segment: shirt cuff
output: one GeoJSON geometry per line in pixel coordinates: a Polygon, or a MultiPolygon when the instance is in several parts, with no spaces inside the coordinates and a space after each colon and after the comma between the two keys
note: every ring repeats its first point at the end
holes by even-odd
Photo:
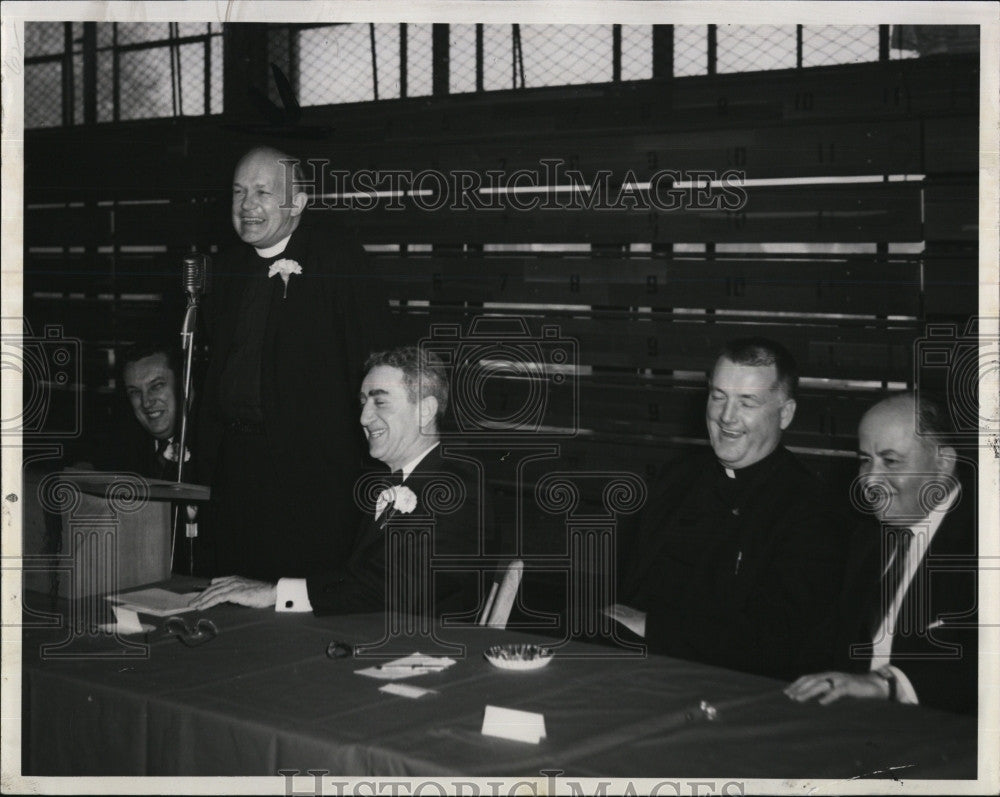
{"type": "Polygon", "coordinates": [[[899,703],[915,705],[919,704],[919,700],[914,687],[906,675],[897,667],[893,665],[887,665],[886,669],[890,670],[896,676],[897,686],[896,698],[899,703]]]}
{"type": "Polygon", "coordinates": [[[306,579],[294,578],[280,578],[276,586],[276,612],[311,612],[312,608],[308,595],[307,583],[306,579]]]}

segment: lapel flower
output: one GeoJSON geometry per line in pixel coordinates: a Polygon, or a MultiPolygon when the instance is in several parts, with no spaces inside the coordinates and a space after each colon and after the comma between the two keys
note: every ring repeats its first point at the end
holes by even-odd
{"type": "MultiPolygon", "coordinates": [[[[162,455],[167,461],[176,462],[178,458],[177,454],[179,446],[179,442],[171,440],[168,446],[163,450],[162,455]]],[[[184,463],[190,461],[191,457],[191,453],[189,448],[185,445],[184,456],[184,463]]]]}
{"type": "Polygon", "coordinates": [[[269,279],[279,273],[284,283],[284,293],[283,298],[287,298],[287,290],[290,274],[302,274],[302,269],[297,261],[289,259],[279,259],[270,265],[268,273],[269,279]]]}
{"type": "Polygon", "coordinates": [[[414,510],[417,504],[416,494],[409,488],[404,485],[386,488],[378,497],[376,502],[375,519],[379,518],[388,506],[390,509],[379,527],[383,529],[393,515],[397,512],[408,514],[414,510]]]}

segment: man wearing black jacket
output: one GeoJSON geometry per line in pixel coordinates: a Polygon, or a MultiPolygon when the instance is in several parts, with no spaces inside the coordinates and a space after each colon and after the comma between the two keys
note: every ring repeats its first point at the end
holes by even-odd
{"type": "Polygon", "coordinates": [[[654,498],[643,513],[619,575],[618,602],[605,612],[644,639],[649,651],[786,679],[803,672],[802,644],[840,585],[844,547],[838,538],[844,523],[821,482],[780,444],[781,434],[794,419],[797,372],[793,358],[780,344],[758,337],[729,342],[716,362],[710,378],[706,414],[711,450],[667,467],[650,491],[654,498]]]}
{"type": "Polygon", "coordinates": [[[968,713],[976,712],[978,691],[977,558],[975,463],[959,463],[955,448],[948,444],[947,415],[935,401],[906,392],[886,399],[868,410],[859,427],[859,478],[876,521],[863,523],[852,538],[846,581],[832,623],[821,630],[830,645],[828,670],[801,677],[785,691],[796,701],[816,699],[825,705],[845,697],[894,701],[968,713]]]}
{"type": "MultiPolygon", "coordinates": [[[[275,606],[278,611],[312,611],[318,615],[387,611],[436,617],[448,612],[472,617],[479,603],[479,579],[472,559],[480,554],[484,516],[480,472],[466,461],[449,457],[441,451],[438,429],[448,401],[447,375],[437,358],[410,346],[370,356],[360,393],[361,409],[360,420],[371,456],[383,462],[390,471],[375,479],[362,476],[356,492],[366,506],[350,557],[321,563],[323,571],[306,579],[280,578],[276,584],[237,576],[218,578],[192,604],[199,609],[227,601],[259,608],[275,606]],[[400,537],[393,534],[404,527],[430,531],[429,539],[401,557],[400,537]],[[459,573],[452,570],[432,571],[430,555],[470,558],[471,571],[459,573]],[[417,565],[409,570],[401,567],[405,560],[417,565]]],[[[334,534],[337,519],[330,518],[330,532],[334,534]]]]}
{"type": "MultiPolygon", "coordinates": [[[[179,438],[180,432],[183,370],[180,351],[166,344],[158,342],[142,342],[131,347],[123,354],[120,374],[125,396],[132,411],[131,417],[122,417],[111,443],[95,457],[95,464],[106,470],[122,470],[136,473],[149,478],[175,480],[177,476],[179,438]]],[[[183,472],[184,481],[195,482],[191,455],[191,432],[189,428],[183,472]]]]}
{"type": "Polygon", "coordinates": [[[296,161],[276,150],[259,146],[246,154],[234,169],[232,224],[242,242],[218,259],[205,316],[210,326],[210,355],[199,422],[201,472],[213,491],[205,531],[215,558],[206,569],[214,575],[237,573],[259,579],[307,575],[312,566],[345,559],[351,548],[356,515],[351,488],[364,459],[354,419],[355,394],[366,352],[382,347],[390,323],[387,303],[368,275],[364,249],[331,213],[307,210],[308,196],[297,183],[296,161]]]}

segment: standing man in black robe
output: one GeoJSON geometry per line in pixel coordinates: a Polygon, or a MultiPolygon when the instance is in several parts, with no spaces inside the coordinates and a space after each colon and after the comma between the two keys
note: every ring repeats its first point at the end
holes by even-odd
{"type": "Polygon", "coordinates": [[[362,465],[363,450],[353,419],[356,406],[355,387],[360,379],[365,353],[383,343],[390,320],[386,301],[369,279],[363,247],[329,213],[307,212],[308,199],[296,160],[270,147],[258,147],[245,154],[235,168],[232,198],[232,225],[243,243],[221,257],[215,273],[214,301],[205,310],[212,340],[199,428],[205,476],[213,490],[207,527],[211,550],[208,575],[238,573],[260,579],[307,575],[312,569],[347,558],[357,521],[351,488],[362,465]]]}

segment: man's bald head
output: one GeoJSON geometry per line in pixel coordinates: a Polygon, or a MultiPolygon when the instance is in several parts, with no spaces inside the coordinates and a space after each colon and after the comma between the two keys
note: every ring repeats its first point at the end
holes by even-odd
{"type": "Polygon", "coordinates": [[[885,398],[866,412],[859,426],[859,473],[875,491],[878,517],[889,525],[905,525],[924,518],[947,493],[955,468],[955,449],[946,444],[942,413],[935,403],[922,398],[919,403],[911,392],[885,398]]]}
{"type": "Polygon", "coordinates": [[[269,248],[288,236],[297,228],[309,197],[294,184],[302,177],[297,160],[275,148],[261,146],[248,151],[240,160],[235,168],[233,186],[232,216],[234,228],[243,241],[259,249],[269,248]]]}

